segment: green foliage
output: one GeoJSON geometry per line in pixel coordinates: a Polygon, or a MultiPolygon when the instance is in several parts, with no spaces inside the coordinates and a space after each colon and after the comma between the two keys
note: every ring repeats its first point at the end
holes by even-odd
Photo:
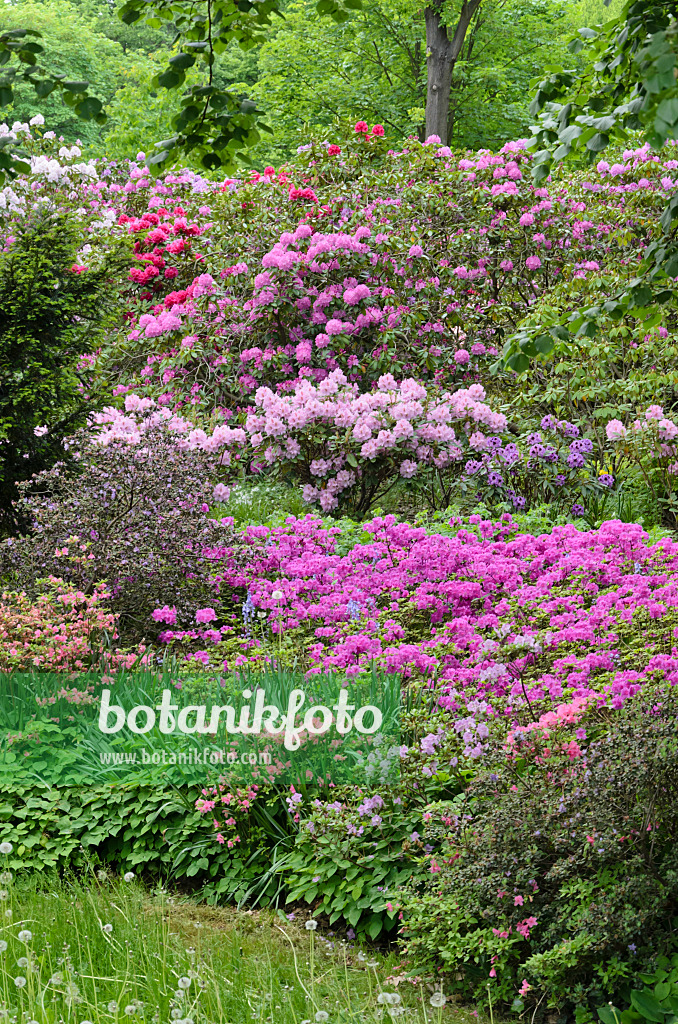
{"type": "MultiPolygon", "coordinates": [[[[127,61],[122,72],[120,86],[106,107],[108,118],[107,128],[101,148],[109,158],[134,158],[139,151],[152,155],[153,141],[171,135],[173,119],[180,113],[181,105],[177,91],[158,87],[155,81],[171,51],[164,47],[146,55],[139,47],[131,55],[132,59],[127,61]]],[[[214,68],[214,81],[221,88],[249,89],[256,69],[256,50],[244,51],[232,43],[216,60],[214,68]]],[[[203,86],[206,80],[204,70],[194,67],[187,73],[186,80],[189,86],[203,86]]],[[[199,154],[191,152],[181,161],[186,165],[200,167],[199,154]]],[[[126,29],[139,31],[135,26],[122,26],[126,29]]]]}
{"type": "MultiPolygon", "coordinates": [[[[286,9],[283,23],[271,30],[257,57],[258,75],[252,94],[266,111],[274,135],[255,146],[251,154],[256,163],[278,162],[291,154],[300,142],[336,127],[336,123],[359,117],[385,126],[390,137],[399,141],[414,133],[424,138],[424,110],[426,99],[426,62],[423,10],[410,0],[372,0],[343,24],[337,25],[315,14],[311,0],[297,0],[286,9]]],[[[538,72],[548,49],[550,59],[559,51],[564,9],[558,3],[511,0],[509,4],[488,3],[471,29],[453,76],[450,120],[452,141],[459,146],[494,146],[524,133],[529,120],[526,95],[529,80],[538,72]]]]}
{"type": "MultiPolygon", "coordinates": [[[[567,47],[573,55],[586,54],[587,61],[579,67],[547,66],[547,76],[539,82],[529,112],[540,117],[540,125],[533,129],[532,148],[536,149],[532,174],[537,183],[544,181],[564,159],[573,156],[590,166],[608,146],[634,141],[634,132],[642,132],[642,137],[653,149],[660,149],[666,141],[678,139],[678,86],[676,76],[678,57],[678,32],[672,7],[643,0],[629,0],[617,15],[598,28],[583,27],[567,47]]],[[[603,304],[596,300],[568,318],[548,325],[567,341],[570,335],[595,338],[608,316],[617,323],[629,314],[646,320],[651,327],[660,321],[664,304],[675,300],[675,280],[678,275],[678,199],[671,195],[660,218],[661,232],[646,248],[636,276],[624,276],[603,304]]],[[[544,351],[535,343],[535,336],[522,333],[511,339],[504,351],[505,364],[522,373],[540,353],[552,351],[553,343],[544,351]]]]}
{"type": "MultiPolygon", "coordinates": [[[[334,922],[343,921],[372,938],[393,926],[395,911],[387,906],[390,897],[419,867],[423,846],[410,835],[421,822],[421,809],[390,798],[376,821],[359,809],[362,793],[353,786],[332,788],[332,802],[319,803],[324,789],[303,782],[303,801],[292,818],[285,800],[290,788],[282,783],[262,785],[246,813],[227,807],[237,820],[233,830],[212,824],[224,808],[201,814],[195,805],[209,776],[223,779],[223,769],[208,769],[201,753],[215,745],[211,736],[104,736],[97,729],[100,676],[81,674],[70,688],[57,675],[13,673],[0,679],[0,793],[5,802],[0,811],[0,836],[15,844],[13,867],[83,868],[90,861],[123,870],[140,869],[152,879],[171,878],[213,902],[244,899],[256,903],[305,902],[334,922]],[[152,763],[151,753],[194,753],[195,759],[183,764],[152,763]],[[231,848],[217,841],[216,831],[239,836],[231,848]],[[27,819],[24,805],[39,809],[39,820],[27,819]],[[141,747],[149,755],[142,764],[141,747]],[[108,761],[111,750],[119,762],[108,761]]],[[[160,681],[149,671],[118,675],[111,700],[129,708],[142,704],[155,706],[162,687],[172,685],[166,673],[160,681]]],[[[233,701],[233,680],[222,679],[225,689],[204,678],[187,678],[181,683],[182,703],[233,701]]],[[[275,676],[256,677],[272,703],[284,708],[288,702],[276,689],[275,676]]],[[[236,768],[228,768],[225,780],[230,790],[236,789],[236,768]]],[[[236,687],[238,696],[244,684],[241,676],[236,687]]],[[[322,763],[320,751],[310,763],[322,763]]],[[[322,701],[323,680],[316,698],[322,701]]],[[[366,698],[384,708],[384,701],[366,698]]]]}
{"type": "MultiPolygon", "coordinates": [[[[150,13],[144,0],[127,0],[119,14],[125,23],[133,24],[143,18],[154,28],[170,21],[176,29],[179,48],[168,60],[166,68],[154,78],[154,88],[175,89],[187,84],[187,73],[194,69],[204,71],[204,80],[187,85],[181,97],[181,108],[172,121],[173,136],[156,144],[158,150],[147,160],[150,167],[158,169],[181,151],[194,154],[208,170],[233,167],[236,153],[241,154],[260,139],[256,127],[260,114],[254,102],[237,89],[222,88],[215,75],[215,60],[234,40],[246,51],[263,40],[265,29],[272,24],[273,15],[280,14],[281,0],[207,0],[204,7],[197,7],[189,0],[156,0],[150,13]]],[[[360,0],[319,0],[318,9],[338,22],[348,19],[348,9],[360,8],[360,0]]]]}
{"type": "Polygon", "coordinates": [[[45,469],[64,456],[63,438],[84,420],[94,403],[90,375],[81,367],[80,358],[94,349],[111,305],[110,278],[115,272],[116,256],[106,257],[99,265],[77,272],[72,269],[79,261],[78,251],[82,242],[75,219],[47,213],[30,215],[16,230],[16,242],[0,256],[0,528],[10,531],[20,526],[11,505],[17,496],[16,484],[45,469]]]}
{"type": "MultiPolygon", "coordinates": [[[[66,80],[89,82],[96,95],[106,104],[120,84],[124,63],[124,56],[121,46],[95,31],[90,22],[86,21],[77,7],[65,0],[55,0],[49,4],[22,0],[18,4],[4,5],[0,12],[0,33],[28,26],[40,32],[41,59],[54,75],[63,75],[66,80]]],[[[82,110],[64,103],[60,90],[55,89],[45,95],[31,87],[30,82],[19,82],[14,86],[9,115],[13,121],[28,122],[35,114],[42,113],[51,130],[71,145],[79,138],[86,145],[97,145],[102,129],[97,120],[82,120],[82,110]]]]}
{"type": "Polygon", "coordinates": [[[527,135],[530,122],[528,108],[530,80],[541,71],[545,63],[564,59],[566,53],[563,36],[569,8],[558,0],[511,0],[507,3],[484,2],[470,29],[461,54],[454,67],[450,105],[449,145],[464,148],[499,148],[505,141],[527,135]]]}
{"type": "Polygon", "coordinates": [[[286,9],[284,21],[272,30],[258,53],[258,78],[252,94],[266,110],[274,135],[263,139],[252,153],[255,158],[277,163],[291,154],[300,142],[333,126],[336,120],[364,118],[384,125],[391,136],[403,138],[420,126],[420,120],[411,118],[409,110],[424,106],[426,85],[422,10],[409,0],[372,0],[348,21],[338,25],[316,13],[310,0],[296,0],[286,9]]]}
{"type": "Polygon", "coordinates": [[[674,955],[671,959],[661,957],[655,973],[641,975],[640,979],[646,987],[630,990],[627,986],[623,992],[623,1001],[628,1004],[625,1009],[620,1010],[611,1003],[597,1009],[597,1015],[604,1024],[642,1024],[649,1021],[658,1024],[669,1024],[678,1014],[678,956],[674,955]]]}

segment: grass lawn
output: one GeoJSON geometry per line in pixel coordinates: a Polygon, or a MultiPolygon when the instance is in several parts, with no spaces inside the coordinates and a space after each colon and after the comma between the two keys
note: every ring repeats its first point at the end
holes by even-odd
{"type": "Polygon", "coordinates": [[[150,893],[135,879],[125,881],[94,872],[88,880],[61,880],[33,875],[28,882],[3,874],[0,976],[5,1018],[15,1022],[106,1024],[123,1019],[186,1024],[256,1021],[295,1024],[304,1022],[373,1021],[397,1017],[426,1024],[440,1024],[441,1020],[470,1024],[487,1019],[487,1013],[458,1007],[450,1001],[440,1009],[431,983],[399,979],[406,971],[394,955],[361,948],[335,935],[306,929],[303,910],[289,920],[269,911],[244,911],[206,907],[160,889],[150,893]]]}

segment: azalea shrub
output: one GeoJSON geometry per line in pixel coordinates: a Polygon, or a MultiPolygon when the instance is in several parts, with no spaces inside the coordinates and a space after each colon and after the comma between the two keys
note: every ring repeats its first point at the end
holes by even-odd
{"type": "MultiPolygon", "coordinates": [[[[246,557],[240,544],[213,552],[213,566],[224,607],[215,599],[210,617],[217,627],[203,637],[205,663],[221,668],[220,624],[241,633],[240,663],[274,652],[288,638],[302,664],[311,672],[334,670],[360,675],[375,663],[388,671],[424,679],[434,674],[444,689],[442,704],[453,709],[468,699],[507,702],[506,715],[514,714],[514,704],[541,710],[572,692],[595,693],[616,708],[662,671],[674,682],[676,608],[678,604],[678,546],[668,537],[651,545],[641,526],[613,521],[593,532],[562,525],[541,536],[519,533],[509,514],[496,521],[472,515],[468,523],[452,519],[443,534],[398,521],[394,516],[376,517],[359,527],[348,551],[341,552],[342,529],[310,515],[278,526],[249,526],[242,531],[246,557]],[[228,618],[234,605],[238,610],[238,623],[228,618]]],[[[195,647],[190,620],[171,610],[172,627],[160,634],[160,640],[178,649],[195,647]]]]}
{"type": "Polygon", "coordinates": [[[61,579],[51,576],[37,581],[34,593],[4,591],[0,598],[0,671],[35,669],[43,671],[71,672],[84,671],[92,665],[113,669],[143,665],[146,661],[146,648],[142,645],[134,651],[122,652],[118,649],[117,615],[107,606],[110,595],[102,584],[95,585],[87,594],[61,579]]]}
{"type": "MultiPolygon", "coordinates": [[[[675,722],[678,705],[675,688],[654,687],[613,715],[573,704],[532,728],[516,731],[504,747],[487,757],[465,792],[463,803],[444,815],[447,833],[433,858],[427,883],[414,885],[398,904],[404,915],[403,931],[407,954],[444,973],[448,989],[471,998],[486,998],[488,982],[493,999],[520,1012],[542,1005],[590,1021],[592,1010],[623,989],[630,989],[658,958],[674,952],[677,907],[678,751],[675,722]]],[[[439,809],[436,834],[441,834],[439,809]]]]}

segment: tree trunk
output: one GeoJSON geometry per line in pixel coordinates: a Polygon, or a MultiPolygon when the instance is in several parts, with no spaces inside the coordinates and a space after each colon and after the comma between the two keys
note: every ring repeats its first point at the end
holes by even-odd
{"type": "Polygon", "coordinates": [[[465,0],[462,6],[458,21],[450,38],[451,26],[445,26],[442,22],[440,5],[425,8],[427,54],[426,137],[437,135],[443,145],[447,143],[447,133],[451,83],[454,66],[461,52],[470,23],[483,0],[465,0]]]}
{"type": "Polygon", "coordinates": [[[450,43],[446,27],[442,26],[439,12],[427,6],[425,12],[427,56],[426,137],[437,134],[444,145],[447,141],[447,128],[452,72],[452,66],[448,57],[450,43]]]}

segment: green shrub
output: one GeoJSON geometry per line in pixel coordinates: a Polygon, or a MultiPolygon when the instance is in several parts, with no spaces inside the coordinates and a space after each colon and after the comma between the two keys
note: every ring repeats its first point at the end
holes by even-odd
{"type": "Polygon", "coordinates": [[[82,357],[96,348],[108,312],[113,306],[117,293],[109,285],[118,263],[115,255],[98,256],[96,265],[83,269],[78,252],[84,241],[73,218],[45,212],[27,217],[16,229],[14,244],[4,252],[0,251],[0,530],[11,533],[27,527],[26,520],[14,509],[17,482],[27,479],[64,458],[63,439],[83,423],[94,404],[89,364],[81,363],[82,357]]]}
{"type": "Polygon", "coordinates": [[[628,1005],[621,1011],[611,1002],[604,1006],[597,1008],[597,1015],[604,1024],[643,1024],[648,1021],[664,1024],[674,1020],[678,1014],[678,955],[674,955],[671,959],[661,958],[655,972],[651,975],[640,975],[644,988],[631,989],[627,987],[621,994],[621,1000],[628,1005]]]}

